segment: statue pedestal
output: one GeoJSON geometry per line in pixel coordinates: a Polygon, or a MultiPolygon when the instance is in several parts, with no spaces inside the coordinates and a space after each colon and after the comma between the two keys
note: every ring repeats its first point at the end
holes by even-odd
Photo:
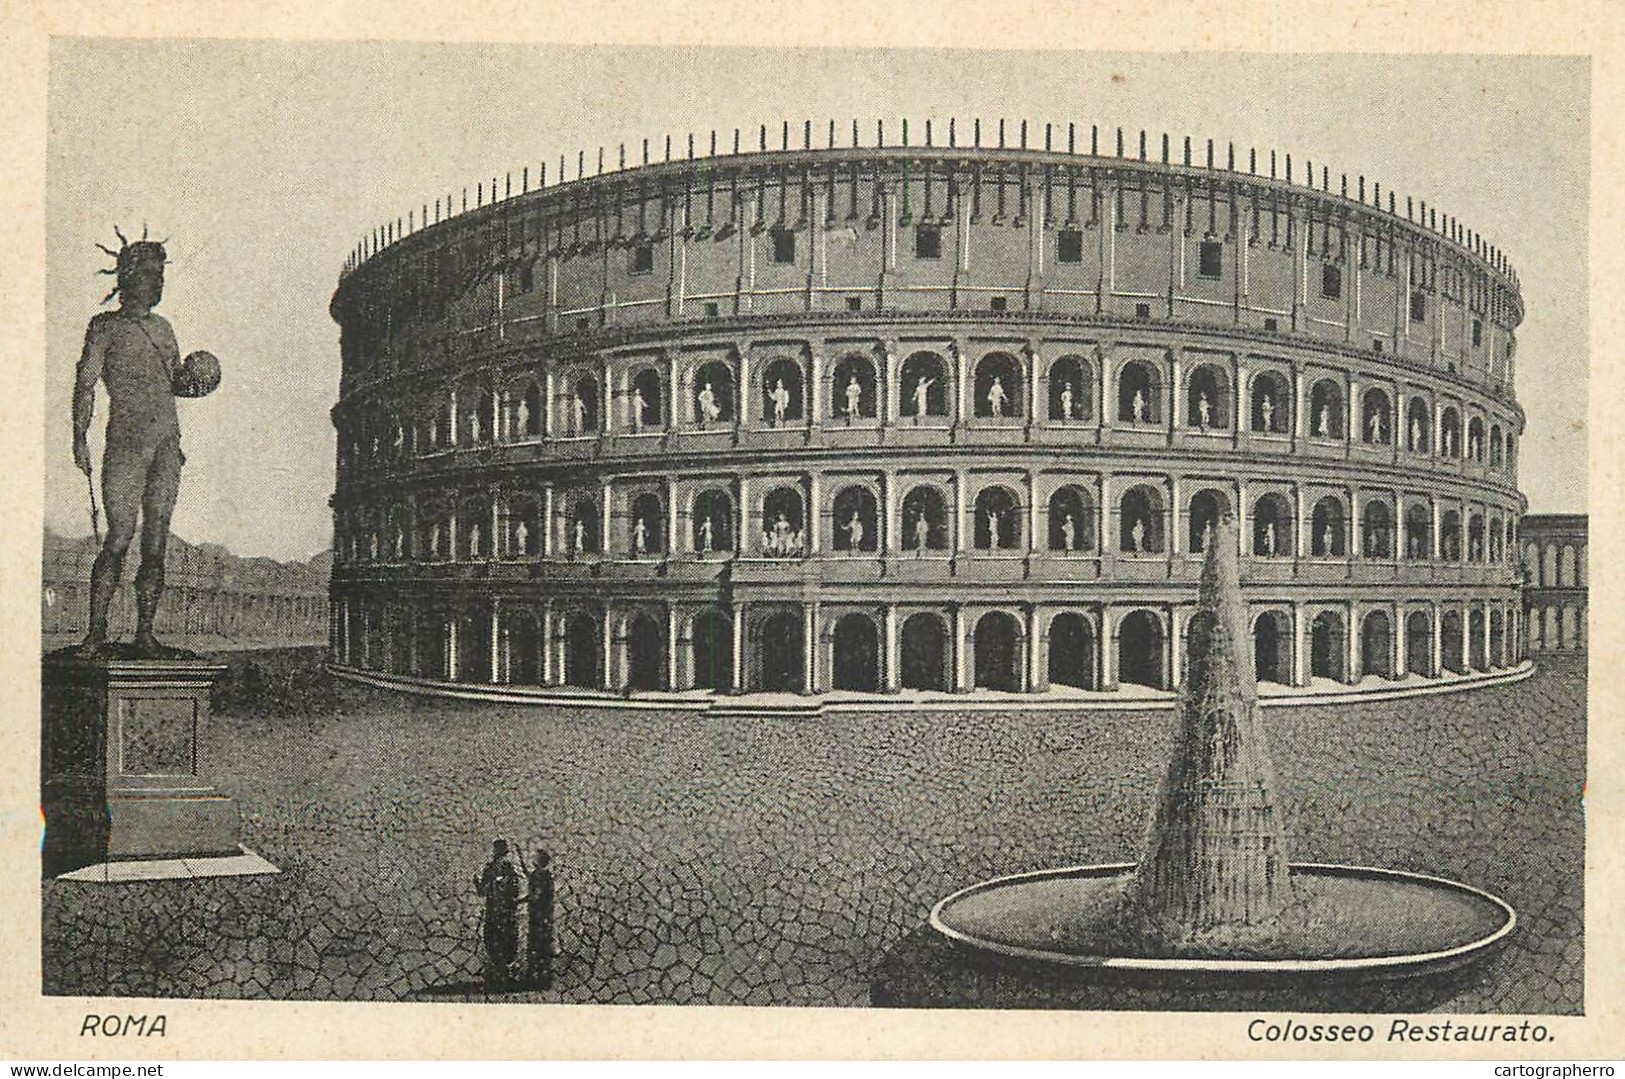
{"type": "Polygon", "coordinates": [[[209,715],[211,687],[227,668],[195,657],[153,659],[79,656],[66,649],[44,657],[42,676],[41,801],[45,827],[43,851],[48,874],[106,861],[239,854],[239,820],[233,801],[209,784],[200,750],[209,715]]]}

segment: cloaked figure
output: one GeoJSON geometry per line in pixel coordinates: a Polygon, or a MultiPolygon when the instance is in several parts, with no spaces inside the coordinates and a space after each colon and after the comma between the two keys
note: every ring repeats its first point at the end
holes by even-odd
{"type": "Polygon", "coordinates": [[[986,400],[991,415],[996,417],[1004,415],[1004,407],[1007,397],[1001,381],[995,377],[991,382],[987,394],[986,400]]]}
{"type": "Polygon", "coordinates": [[[913,392],[914,415],[918,418],[927,415],[930,388],[936,380],[932,378],[920,377],[915,384],[913,392]]]}
{"type": "Polygon", "coordinates": [[[518,911],[523,883],[520,872],[510,857],[507,843],[501,839],[494,839],[491,859],[474,882],[476,890],[484,902],[482,939],[485,955],[483,975],[487,989],[504,989],[513,983],[518,953],[518,911]]]}
{"type": "Polygon", "coordinates": [[[528,890],[524,900],[527,904],[526,977],[531,987],[545,990],[551,988],[553,976],[554,942],[554,880],[550,866],[550,855],[544,850],[537,850],[533,867],[528,874],[528,890]]]}

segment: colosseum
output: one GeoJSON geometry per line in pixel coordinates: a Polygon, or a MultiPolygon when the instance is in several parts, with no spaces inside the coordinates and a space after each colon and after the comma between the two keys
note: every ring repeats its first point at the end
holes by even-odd
{"type": "Polygon", "coordinates": [[[550,184],[543,169],[432,203],[377,231],[346,262],[329,310],[342,330],[330,647],[335,671],[453,693],[500,685],[650,692],[1008,691],[1176,686],[1210,522],[1236,515],[1261,680],[1337,692],[1383,680],[1460,685],[1525,661],[1516,459],[1524,417],[1513,396],[1516,330],[1524,313],[1516,275],[1498,250],[1437,209],[1307,162],[1185,141],[1074,127],[998,124],[894,136],[801,124],[642,153],[641,162],[563,161],[550,184]]]}

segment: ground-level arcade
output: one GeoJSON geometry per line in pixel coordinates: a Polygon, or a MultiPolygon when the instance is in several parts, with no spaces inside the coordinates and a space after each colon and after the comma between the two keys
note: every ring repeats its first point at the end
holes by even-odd
{"type": "MultiPolygon", "coordinates": [[[[832,692],[888,693],[908,690],[1038,692],[1059,686],[1108,691],[1136,685],[1169,690],[1182,682],[1183,642],[1195,609],[1192,598],[1163,603],[1131,598],[1086,602],[956,603],[919,596],[880,602],[773,597],[716,603],[696,600],[597,600],[506,595],[472,598],[447,594],[407,602],[341,595],[333,601],[331,653],[337,665],[432,681],[574,687],[603,691],[696,690],[809,694],[832,692]]],[[[1518,599],[1513,592],[1482,598],[1421,598],[1400,602],[1359,599],[1256,599],[1248,605],[1258,680],[1292,686],[1496,670],[1516,666],[1527,654],[1528,640],[1518,599]]]]}

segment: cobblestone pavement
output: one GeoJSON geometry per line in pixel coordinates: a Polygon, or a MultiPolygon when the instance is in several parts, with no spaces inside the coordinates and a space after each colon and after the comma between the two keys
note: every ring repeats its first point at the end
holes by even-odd
{"type": "MultiPolygon", "coordinates": [[[[937,898],[988,876],[1066,864],[1132,860],[1168,749],[1173,717],[1154,713],[881,713],[788,720],[733,720],[671,712],[525,708],[427,700],[345,688],[293,719],[226,711],[213,727],[218,775],[243,812],[245,843],[284,869],[275,877],[96,885],[48,881],[44,887],[44,982],[47,993],[266,998],[480,999],[475,875],[496,836],[555,853],[561,957],[553,989],[499,998],[572,1002],[866,1005],[872,998],[919,1003],[896,983],[898,955],[926,946],[918,929],[937,898]]],[[[1267,712],[1300,861],[1341,861],[1442,875],[1491,890],[1517,907],[1521,924],[1509,947],[1479,977],[1429,1005],[1466,1012],[1578,1013],[1582,1007],[1584,666],[1558,659],[1525,682],[1460,695],[1267,712]]]]}

